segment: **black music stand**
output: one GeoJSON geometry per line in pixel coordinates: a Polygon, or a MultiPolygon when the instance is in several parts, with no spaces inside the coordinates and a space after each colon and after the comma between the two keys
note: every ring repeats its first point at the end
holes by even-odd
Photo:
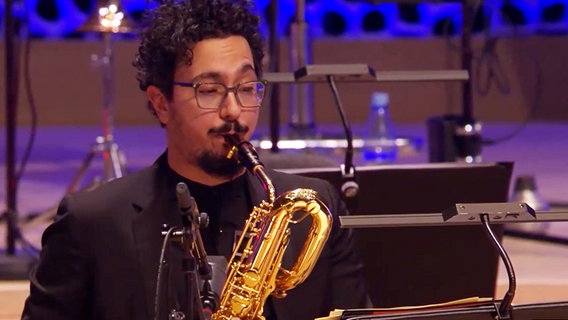
{"type": "MultiPolygon", "coordinates": [[[[375,311],[371,309],[363,310],[346,310],[340,319],[343,320],[397,320],[401,319],[408,320],[495,320],[495,312],[499,305],[500,301],[491,301],[489,302],[472,305],[456,305],[451,307],[437,308],[433,308],[424,310],[404,311],[391,311],[387,312],[375,311]]],[[[568,301],[560,302],[540,303],[517,305],[512,307],[511,319],[518,320],[533,320],[537,319],[556,320],[566,320],[568,312],[568,301]]]]}
{"type": "MultiPolygon", "coordinates": [[[[450,228],[440,226],[429,228],[400,226],[378,230],[369,228],[353,230],[357,247],[365,265],[365,278],[374,307],[395,307],[403,305],[422,305],[450,301],[472,296],[493,297],[498,273],[498,254],[493,250],[484,250],[491,246],[490,241],[479,226],[461,226],[450,228]]],[[[463,164],[456,163],[428,163],[430,164],[366,166],[357,168],[358,196],[345,200],[351,215],[367,216],[394,213],[398,214],[440,212],[456,203],[469,202],[507,202],[513,164],[508,163],[463,164]]],[[[308,168],[284,171],[328,180],[340,190],[343,181],[340,168],[308,168]]],[[[500,239],[503,233],[503,226],[495,226],[494,230],[500,239]]]]}
{"type": "MultiPolygon", "coordinates": [[[[464,70],[431,70],[409,71],[376,71],[367,64],[314,64],[304,66],[292,72],[268,72],[264,74],[263,78],[274,84],[288,84],[329,83],[329,76],[333,76],[334,82],[414,82],[437,81],[465,81],[469,80],[469,74],[464,70]]],[[[298,149],[298,144],[308,149],[313,148],[334,149],[340,147],[345,149],[347,142],[346,136],[341,138],[320,136],[280,139],[279,131],[278,102],[272,95],[270,115],[270,139],[251,140],[252,144],[263,149],[270,149],[275,152],[281,149],[298,149]]],[[[417,142],[410,139],[397,138],[397,145],[402,144],[411,148],[416,148],[417,142]]],[[[354,148],[360,148],[363,144],[363,140],[359,137],[352,140],[354,148]]],[[[276,86],[272,90],[277,93],[276,86]]]]}
{"type": "Polygon", "coordinates": [[[363,228],[413,226],[419,227],[475,225],[484,226],[488,235],[501,255],[509,276],[509,289],[502,300],[494,300],[475,303],[468,303],[445,306],[425,307],[416,306],[412,309],[387,311],[376,309],[346,310],[341,319],[361,320],[366,319],[443,319],[451,320],[456,319],[464,320],[503,319],[526,320],[531,319],[566,319],[568,315],[568,301],[548,303],[541,303],[518,305],[513,305],[516,286],[516,281],[513,267],[505,251],[489,226],[493,224],[547,221],[568,221],[568,212],[536,212],[524,203],[482,203],[456,204],[439,213],[415,214],[392,214],[382,215],[350,216],[340,218],[342,227],[351,228],[363,228]]]}

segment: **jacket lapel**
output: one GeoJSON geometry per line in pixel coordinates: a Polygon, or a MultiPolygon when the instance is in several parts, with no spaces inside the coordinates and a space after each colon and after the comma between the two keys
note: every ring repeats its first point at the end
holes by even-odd
{"type": "MultiPolygon", "coordinates": [[[[161,249],[164,237],[162,235],[163,225],[174,226],[179,226],[181,222],[174,187],[168,182],[166,166],[163,161],[164,155],[148,170],[148,181],[144,184],[148,188],[142,188],[132,203],[133,207],[138,211],[137,215],[133,220],[132,226],[137,254],[137,261],[143,284],[143,292],[139,292],[140,301],[145,301],[147,319],[153,319],[155,311],[156,288],[161,249]]],[[[267,193],[263,185],[255,175],[247,171],[247,185],[251,201],[254,206],[258,206],[262,200],[268,200],[267,193]]],[[[168,313],[167,305],[161,304],[163,307],[158,320],[168,313]]],[[[165,285],[168,279],[163,279],[165,285]]],[[[161,297],[163,302],[165,297],[161,297]]]]}
{"type": "MultiPolygon", "coordinates": [[[[155,164],[151,170],[150,178],[147,185],[149,186],[144,192],[140,192],[138,197],[133,202],[133,206],[139,210],[137,217],[134,220],[132,225],[138,260],[138,267],[142,277],[144,297],[140,297],[145,303],[147,315],[147,319],[153,319],[155,311],[153,307],[155,303],[157,278],[159,266],[161,249],[164,237],[162,236],[163,226],[178,226],[180,222],[176,200],[174,190],[167,182],[167,173],[162,166],[155,164]]],[[[159,313],[166,314],[165,305],[164,309],[159,313]]]]}

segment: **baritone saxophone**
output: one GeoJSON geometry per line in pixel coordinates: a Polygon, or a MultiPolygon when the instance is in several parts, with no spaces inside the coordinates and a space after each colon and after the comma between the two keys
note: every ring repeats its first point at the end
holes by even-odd
{"type": "Polygon", "coordinates": [[[285,297],[287,292],[305,280],[312,270],[330,233],[332,222],[330,211],[320,199],[314,190],[301,188],[286,192],[276,197],[276,192],[271,180],[267,175],[254,147],[248,141],[242,141],[238,136],[227,136],[227,143],[232,147],[228,157],[235,157],[260,180],[267,192],[268,201],[264,200],[259,205],[254,207],[245,225],[228,265],[227,276],[222,290],[218,310],[212,315],[212,319],[228,319],[239,318],[245,320],[265,319],[262,315],[263,307],[269,295],[279,298],[285,297]],[[291,231],[289,225],[297,223],[309,216],[312,220],[311,227],[303,247],[290,271],[281,267],[282,258],[288,244],[291,231]]]}

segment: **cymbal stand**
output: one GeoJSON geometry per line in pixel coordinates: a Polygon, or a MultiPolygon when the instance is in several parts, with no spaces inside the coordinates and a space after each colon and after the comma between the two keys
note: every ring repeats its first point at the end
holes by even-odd
{"type": "Polygon", "coordinates": [[[101,154],[103,161],[103,166],[104,170],[102,179],[95,181],[93,187],[117,178],[124,176],[126,169],[126,162],[125,157],[118,145],[114,140],[114,121],[115,101],[114,78],[114,58],[111,32],[102,32],[102,36],[104,48],[103,56],[94,56],[93,59],[102,69],[102,91],[103,95],[102,114],[102,122],[103,134],[97,137],[90,151],[84,159],[80,168],[67,189],[67,193],[77,191],[85,175],[96,155],[101,154]]]}

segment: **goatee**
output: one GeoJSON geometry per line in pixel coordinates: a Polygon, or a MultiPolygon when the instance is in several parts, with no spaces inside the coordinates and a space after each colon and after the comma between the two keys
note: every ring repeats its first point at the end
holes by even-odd
{"type": "Polygon", "coordinates": [[[230,159],[225,156],[220,156],[220,155],[210,151],[205,151],[199,155],[198,159],[198,163],[201,168],[206,172],[215,176],[227,178],[232,179],[243,170],[243,166],[238,163],[234,158],[230,158],[230,159]]]}
{"type": "MultiPolygon", "coordinates": [[[[239,164],[236,159],[231,158],[231,159],[226,158],[226,154],[220,155],[212,151],[203,151],[198,157],[198,164],[207,173],[220,177],[232,179],[243,170],[244,167],[239,164]]],[[[213,128],[207,131],[210,134],[218,134],[239,133],[248,133],[249,127],[241,124],[237,121],[225,121],[221,126],[213,128]]]]}

